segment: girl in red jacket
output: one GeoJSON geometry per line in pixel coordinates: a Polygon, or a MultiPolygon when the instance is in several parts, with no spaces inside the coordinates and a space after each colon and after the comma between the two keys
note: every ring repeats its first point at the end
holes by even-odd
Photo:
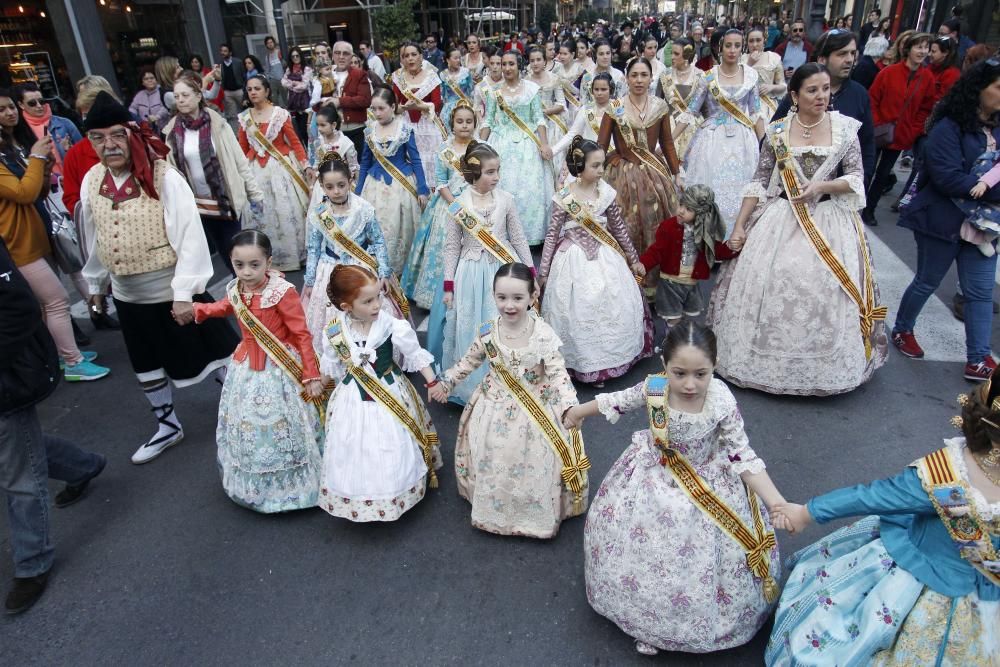
{"type": "Polygon", "coordinates": [[[706,185],[690,185],[680,195],[677,215],[663,221],[657,229],[654,242],[639,258],[647,271],[658,265],[660,269],[660,282],[656,300],[656,313],[666,320],[668,327],[675,325],[685,316],[690,317],[700,315],[703,308],[703,298],[698,282],[709,279],[711,265],[716,261],[732,259],[738,254],[740,246],[723,242],[726,236],[726,224],[715,202],[714,192],[706,185]]]}

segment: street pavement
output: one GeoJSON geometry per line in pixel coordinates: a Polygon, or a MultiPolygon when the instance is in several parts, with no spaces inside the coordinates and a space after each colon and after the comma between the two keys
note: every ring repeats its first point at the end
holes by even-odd
{"type": "MultiPolygon", "coordinates": [[[[63,385],[38,409],[46,429],[108,456],[109,465],[77,506],[49,512],[58,555],[47,593],[34,608],[22,616],[0,619],[0,664],[261,665],[301,664],[414,665],[454,664],[469,665],[760,665],[771,624],[744,647],[706,655],[666,653],[652,659],[636,655],[631,639],[588,606],[584,590],[582,517],[566,521],[555,539],[544,541],[491,535],[470,527],[468,504],[457,495],[451,463],[460,408],[431,406],[446,463],[439,487],[394,524],[352,524],[317,509],[276,516],[259,515],[234,505],[223,493],[216,468],[214,438],[219,387],[210,382],[174,394],[187,439],[148,465],[134,467],[128,458],[152,433],[155,422],[130,370],[121,336],[115,332],[96,332],[93,347],[113,370],[110,378],[91,384],[63,385]]],[[[833,488],[891,475],[957,433],[947,422],[958,410],[955,397],[972,386],[962,378],[965,333],[948,309],[955,284],[953,272],[923,313],[915,334],[929,352],[926,360],[909,360],[892,349],[887,364],[865,385],[848,395],[823,398],[778,397],[734,388],[752,444],[786,498],[800,502],[833,488]]],[[[896,215],[883,206],[878,213],[882,225],[868,229],[883,300],[892,317],[916,263],[912,234],[895,226],[896,215]]],[[[634,431],[645,427],[645,415],[633,412],[614,425],[591,418],[585,426],[593,492],[634,431]]],[[[784,557],[820,537],[840,523],[778,537],[784,557]]],[[[5,587],[13,573],[5,518],[0,519],[0,581],[5,587]]],[[[657,360],[648,360],[625,378],[607,384],[607,392],[624,388],[660,368],[657,360]]],[[[578,387],[581,401],[593,397],[593,389],[578,387]]]]}

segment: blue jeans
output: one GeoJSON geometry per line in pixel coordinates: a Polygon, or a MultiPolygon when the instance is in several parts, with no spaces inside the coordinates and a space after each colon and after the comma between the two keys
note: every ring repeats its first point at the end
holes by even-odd
{"type": "Polygon", "coordinates": [[[969,363],[980,363],[991,351],[992,313],[992,299],[997,259],[996,255],[985,257],[975,245],[962,241],[952,242],[918,232],[914,232],[917,245],[917,269],[914,277],[902,296],[893,332],[912,332],[917,318],[928,299],[937,289],[953,262],[957,262],[959,279],[965,299],[964,314],[967,359],[969,363]]]}
{"type": "Polygon", "coordinates": [[[15,577],[21,578],[37,576],[51,569],[54,554],[50,538],[48,478],[72,484],[81,483],[95,474],[101,464],[102,457],[83,450],[61,438],[43,433],[34,406],[0,418],[0,490],[6,495],[11,547],[15,564],[15,577]]]}

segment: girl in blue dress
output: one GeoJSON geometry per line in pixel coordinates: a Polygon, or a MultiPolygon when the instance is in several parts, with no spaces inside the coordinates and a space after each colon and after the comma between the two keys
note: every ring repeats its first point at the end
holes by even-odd
{"type": "Polygon", "coordinates": [[[869,515],[793,555],[790,564],[794,567],[784,588],[766,655],[767,665],[878,665],[992,666],[1000,663],[1000,390],[988,382],[962,397],[961,427],[965,437],[945,440],[945,447],[918,460],[894,477],[827,493],[802,504],[776,505],[773,514],[784,518],[796,532],[813,523],[860,515],[869,515]]]}
{"type": "Polygon", "coordinates": [[[443,103],[440,117],[445,124],[449,125],[452,112],[460,101],[471,103],[475,85],[472,74],[468,69],[462,66],[461,51],[456,47],[452,47],[446,54],[446,68],[438,74],[442,82],[441,93],[443,103]]]}

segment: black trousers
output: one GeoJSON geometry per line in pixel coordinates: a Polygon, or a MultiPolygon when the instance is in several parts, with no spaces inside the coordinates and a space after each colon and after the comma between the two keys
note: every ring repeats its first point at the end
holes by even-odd
{"type": "Polygon", "coordinates": [[[890,181],[894,166],[902,151],[885,148],[879,148],[876,152],[875,174],[866,194],[866,210],[869,214],[873,214],[883,191],[890,181]]]}
{"type": "Polygon", "coordinates": [[[351,130],[343,132],[354,145],[358,154],[359,160],[363,153],[364,141],[364,126],[351,130]]]}
{"type": "Polygon", "coordinates": [[[203,228],[209,244],[210,252],[217,252],[232,276],[236,277],[230,259],[232,247],[232,239],[242,228],[241,221],[237,219],[227,219],[207,218],[203,216],[201,219],[203,228]]]}

